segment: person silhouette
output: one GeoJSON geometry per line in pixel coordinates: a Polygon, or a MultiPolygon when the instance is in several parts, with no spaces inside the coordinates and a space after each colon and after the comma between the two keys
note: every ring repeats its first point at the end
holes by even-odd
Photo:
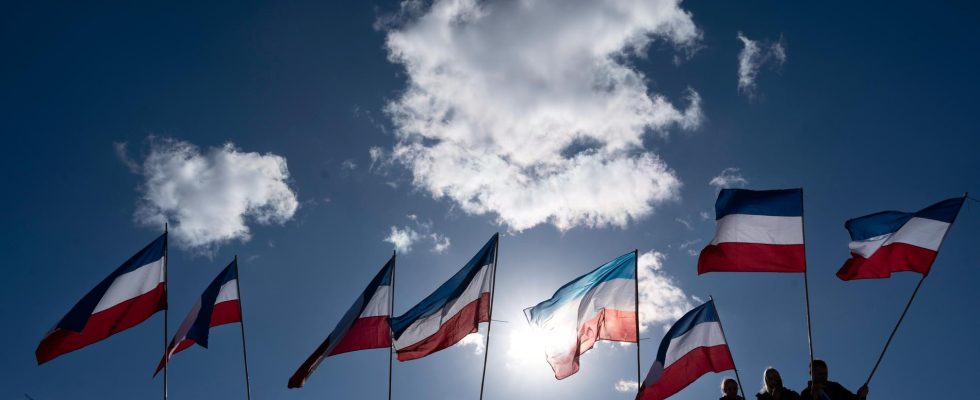
{"type": "Polygon", "coordinates": [[[827,364],[822,360],[816,359],[812,361],[810,369],[813,381],[809,382],[807,387],[800,394],[802,399],[807,400],[863,400],[867,398],[869,390],[866,385],[861,387],[856,394],[851,392],[838,383],[828,380],[828,369],[827,364]]]}
{"type": "Polygon", "coordinates": [[[777,369],[769,367],[764,370],[763,379],[763,386],[761,391],[755,395],[758,400],[800,400],[800,395],[794,391],[783,386],[782,379],[777,369]]]}
{"type": "Polygon", "coordinates": [[[738,395],[739,386],[736,380],[731,378],[725,378],[722,382],[721,386],[721,390],[723,395],[719,400],[744,400],[744,398],[738,395]]]}

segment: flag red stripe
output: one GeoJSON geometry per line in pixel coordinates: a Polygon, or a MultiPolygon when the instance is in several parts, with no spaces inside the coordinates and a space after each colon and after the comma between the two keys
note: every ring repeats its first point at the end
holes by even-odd
{"type": "Polygon", "coordinates": [[[36,358],[39,365],[51,360],[61,355],[77,350],[105,339],[117,333],[132,327],[144,321],[157,312],[166,308],[166,299],[164,285],[162,281],[157,287],[148,292],[91,315],[82,331],[76,332],[57,328],[46,336],[39,345],[36,351],[36,358]]]}
{"type": "Polygon", "coordinates": [[[664,370],[659,380],[648,387],[642,386],[636,400],[663,400],[677,393],[708,372],[720,372],[735,369],[727,344],[708,347],[699,347],[687,353],[664,370]]]}
{"type": "Polygon", "coordinates": [[[386,348],[391,345],[390,336],[390,330],[387,316],[376,316],[356,319],[347,332],[328,356],[331,356],[353,351],[381,348],[386,348]]]}
{"type": "Polygon", "coordinates": [[[477,332],[479,323],[489,321],[490,293],[483,292],[479,298],[468,304],[454,316],[442,324],[436,333],[417,343],[398,350],[397,357],[399,361],[406,361],[420,358],[449,347],[456,343],[468,334],[477,332]]]}
{"type": "Polygon", "coordinates": [[[779,272],[788,273],[805,272],[805,248],[803,244],[793,245],[780,245],[731,242],[707,245],[701,252],[698,262],[698,274],[710,272],[779,272]]]}
{"type": "Polygon", "coordinates": [[[897,242],[879,248],[870,258],[866,259],[859,255],[852,253],[852,258],[848,259],[837,273],[838,278],[844,280],[888,278],[894,272],[912,271],[927,275],[938,252],[905,243],[897,242]]]}
{"type": "Polygon", "coordinates": [[[636,343],[636,313],[632,311],[627,311],[608,309],[603,309],[596,316],[582,324],[579,330],[579,337],[577,348],[563,354],[563,358],[556,357],[548,360],[555,373],[556,379],[563,379],[578,372],[580,368],[579,363],[580,355],[593,348],[595,342],[599,340],[626,342],[636,343]]]}
{"type": "Polygon", "coordinates": [[[236,299],[222,302],[215,305],[212,310],[211,320],[209,322],[209,328],[231,323],[241,322],[240,301],[236,299]]]}

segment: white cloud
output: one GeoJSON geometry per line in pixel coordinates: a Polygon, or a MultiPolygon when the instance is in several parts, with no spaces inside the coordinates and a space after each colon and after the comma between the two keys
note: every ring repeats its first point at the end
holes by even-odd
{"type": "Polygon", "coordinates": [[[781,38],[779,41],[772,43],[765,41],[755,41],[744,36],[742,32],[737,32],[737,39],[743,43],[743,47],[738,56],[738,87],[740,91],[750,97],[754,96],[756,88],[756,77],[760,68],[766,66],[776,69],[782,66],[786,60],[786,52],[781,38]]]}
{"type": "Polygon", "coordinates": [[[646,331],[649,325],[661,325],[673,322],[689,310],[692,306],[687,296],[681,288],[677,286],[671,277],[662,271],[666,256],[662,253],[652,250],[641,254],[638,260],[640,301],[640,318],[641,332],[646,331]]]}
{"type": "Polygon", "coordinates": [[[701,98],[693,89],[686,92],[687,108],[678,108],[664,96],[648,90],[647,77],[630,64],[630,57],[644,57],[651,41],[662,41],[683,52],[696,47],[701,35],[688,12],[680,8],[677,0],[635,1],[592,0],[491,1],[463,0],[435,0],[428,8],[415,2],[402,3],[402,22],[387,32],[386,44],[391,61],[405,66],[409,83],[402,95],[385,107],[396,128],[397,143],[389,157],[412,171],[414,184],[436,198],[448,198],[469,214],[494,214],[499,222],[519,231],[549,222],[563,231],[576,226],[621,226],[652,213],[659,203],[677,198],[680,182],[675,174],[657,155],[643,149],[643,136],[650,131],[666,136],[669,128],[694,129],[702,123],[701,98]]]}
{"type": "Polygon", "coordinates": [[[213,247],[232,240],[246,241],[250,239],[249,221],[261,224],[284,223],[292,218],[298,206],[296,196],[288,184],[289,175],[285,158],[277,155],[241,152],[231,143],[202,153],[194,144],[172,139],[151,140],[151,150],[140,169],[145,181],[140,187],[142,198],[135,214],[137,222],[146,225],[160,226],[169,221],[171,233],[177,244],[188,248],[206,251],[213,247]]]}
{"type": "Polygon", "coordinates": [[[706,221],[710,219],[711,218],[709,213],[706,211],[701,211],[699,214],[700,217],[702,221],[706,221]]]}
{"type": "Polygon", "coordinates": [[[677,222],[684,226],[687,230],[693,230],[693,226],[691,222],[688,220],[684,218],[677,217],[676,219],[675,217],[675,222],[677,222]]]}
{"type": "Polygon", "coordinates": [[[637,381],[629,380],[625,380],[621,379],[616,383],[614,387],[615,391],[623,393],[636,393],[638,389],[638,385],[637,381]]]}
{"type": "Polygon", "coordinates": [[[749,182],[741,174],[739,168],[725,168],[723,171],[709,181],[709,185],[710,185],[718,189],[743,187],[749,182]]]}
{"type": "Polygon", "coordinates": [[[353,170],[357,168],[357,164],[352,160],[354,159],[347,159],[342,162],[341,167],[343,170],[347,170],[349,171],[353,170]]]}
{"type": "Polygon", "coordinates": [[[442,253],[449,249],[451,243],[450,239],[446,236],[433,230],[433,223],[430,221],[421,221],[416,214],[410,214],[405,217],[413,222],[414,227],[408,226],[404,226],[400,228],[396,226],[391,226],[389,235],[383,241],[392,243],[397,251],[401,253],[407,253],[411,251],[413,245],[422,240],[426,240],[432,243],[431,251],[437,253],[442,253]]]}
{"type": "Polygon", "coordinates": [[[456,343],[456,346],[463,347],[473,347],[473,355],[481,355],[485,350],[485,338],[483,334],[479,333],[472,333],[467,335],[462,339],[456,343]]]}
{"type": "Polygon", "coordinates": [[[126,166],[129,171],[135,174],[139,174],[141,170],[141,167],[138,162],[137,162],[129,156],[126,142],[113,142],[115,152],[120,161],[126,166]]]}

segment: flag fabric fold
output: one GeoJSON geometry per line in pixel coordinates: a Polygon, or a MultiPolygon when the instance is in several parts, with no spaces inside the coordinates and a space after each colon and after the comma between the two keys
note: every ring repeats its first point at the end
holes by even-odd
{"type": "Polygon", "coordinates": [[[698,273],[717,272],[806,272],[803,225],[802,189],[767,190],[759,191],[740,189],[724,189],[719,193],[716,203],[716,235],[700,254],[698,261],[698,273]]]}
{"type": "Polygon", "coordinates": [[[238,272],[237,259],[219,273],[217,277],[209,284],[200,298],[183,321],[169,344],[166,352],[155,371],[154,376],[164,367],[175,354],[184,350],[195,344],[207,349],[210,328],[232,323],[242,323],[241,307],[238,286],[238,272]]]}
{"type": "Polygon", "coordinates": [[[146,320],[156,312],[167,308],[165,277],[167,234],[164,233],[125,262],[82,298],[55,326],[42,340],[36,350],[36,358],[39,365],[65,354],[95,343],[136,325],[146,320]]]}
{"type": "Polygon", "coordinates": [[[451,346],[467,335],[478,331],[479,322],[490,322],[490,311],[492,280],[496,264],[496,250],[500,236],[495,234],[483,247],[464,267],[427,297],[400,316],[392,318],[391,325],[398,361],[407,361],[423,357],[451,346]]]}
{"type": "Polygon", "coordinates": [[[562,286],[551,298],[525,310],[525,316],[536,333],[544,338],[546,359],[553,369],[557,379],[563,379],[579,371],[579,357],[592,348],[596,341],[603,340],[626,342],[637,342],[636,283],[636,252],[629,252],[562,286]]]}
{"type": "Polygon", "coordinates": [[[941,201],[916,212],[884,211],[848,220],[845,224],[851,239],[849,245],[851,256],[836,274],[841,280],[871,279],[888,278],[894,272],[911,271],[924,275],[928,274],[942,242],[965,201],[965,197],[958,197],[941,201]]]}
{"type": "Polygon", "coordinates": [[[713,301],[708,301],[685,314],[666,333],[659,347],[656,359],[644,381],[640,386],[636,400],[663,400],[675,394],[708,372],[719,372],[735,369],[733,359],[723,333],[720,321],[713,301]]]}
{"type": "Polygon", "coordinates": [[[302,388],[308,378],[325,358],[335,355],[353,351],[391,347],[391,331],[389,325],[389,319],[391,312],[391,293],[392,277],[395,264],[394,254],[375,276],[329,335],[304,362],[291,377],[288,382],[288,388],[302,388]]]}

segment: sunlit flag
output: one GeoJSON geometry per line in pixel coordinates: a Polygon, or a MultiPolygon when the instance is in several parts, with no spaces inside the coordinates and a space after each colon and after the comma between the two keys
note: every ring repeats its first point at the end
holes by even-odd
{"type": "Polygon", "coordinates": [[[740,189],[724,189],[719,194],[715,205],[716,215],[716,235],[700,254],[698,261],[698,273],[715,272],[806,272],[803,226],[803,206],[802,189],[769,190],[759,191],[740,189]]]}
{"type": "Polygon", "coordinates": [[[288,381],[288,388],[302,388],[306,380],[326,357],[353,351],[382,348],[389,348],[391,344],[391,331],[388,322],[391,310],[391,292],[392,278],[395,261],[394,254],[371,281],[330,334],[296,371],[288,381]]]}
{"type": "Polygon", "coordinates": [[[542,337],[547,338],[544,342],[546,359],[554,371],[557,379],[563,379],[579,371],[579,356],[591,349],[596,341],[603,340],[626,342],[636,342],[638,337],[636,293],[636,252],[629,252],[564,285],[549,299],[524,311],[529,323],[542,337]]]}
{"type": "Polygon", "coordinates": [[[186,349],[195,343],[207,349],[210,328],[226,324],[242,322],[241,306],[238,288],[238,274],[237,259],[219,273],[217,277],[211,282],[192,309],[181,324],[169,345],[155,372],[154,376],[161,371],[173,355],[186,349]]]}
{"type": "Polygon", "coordinates": [[[965,196],[941,201],[926,208],[915,212],[884,211],[849,220],[844,224],[852,239],[849,245],[851,256],[836,274],[842,280],[889,278],[892,272],[911,271],[927,275],[949,228],[957,216],[965,200],[965,196]]]}
{"type": "Polygon", "coordinates": [[[406,361],[423,357],[453,345],[469,334],[477,332],[479,323],[489,322],[492,285],[492,280],[496,264],[496,251],[499,237],[496,233],[471,260],[460,270],[431,294],[402,315],[392,318],[391,324],[398,361],[406,361]]]}
{"type": "Polygon", "coordinates": [[[708,372],[719,372],[735,369],[735,365],[725,338],[713,300],[708,302],[690,311],[677,321],[666,334],[661,343],[654,363],[639,389],[636,400],[663,400],[675,394],[708,372]]]}
{"type": "Polygon", "coordinates": [[[126,261],[80,300],[56,325],[43,339],[36,350],[36,358],[39,365],[51,360],[59,356],[105,339],[112,335],[141,323],[158,311],[166,309],[167,305],[165,279],[167,234],[164,233],[126,261]]]}

